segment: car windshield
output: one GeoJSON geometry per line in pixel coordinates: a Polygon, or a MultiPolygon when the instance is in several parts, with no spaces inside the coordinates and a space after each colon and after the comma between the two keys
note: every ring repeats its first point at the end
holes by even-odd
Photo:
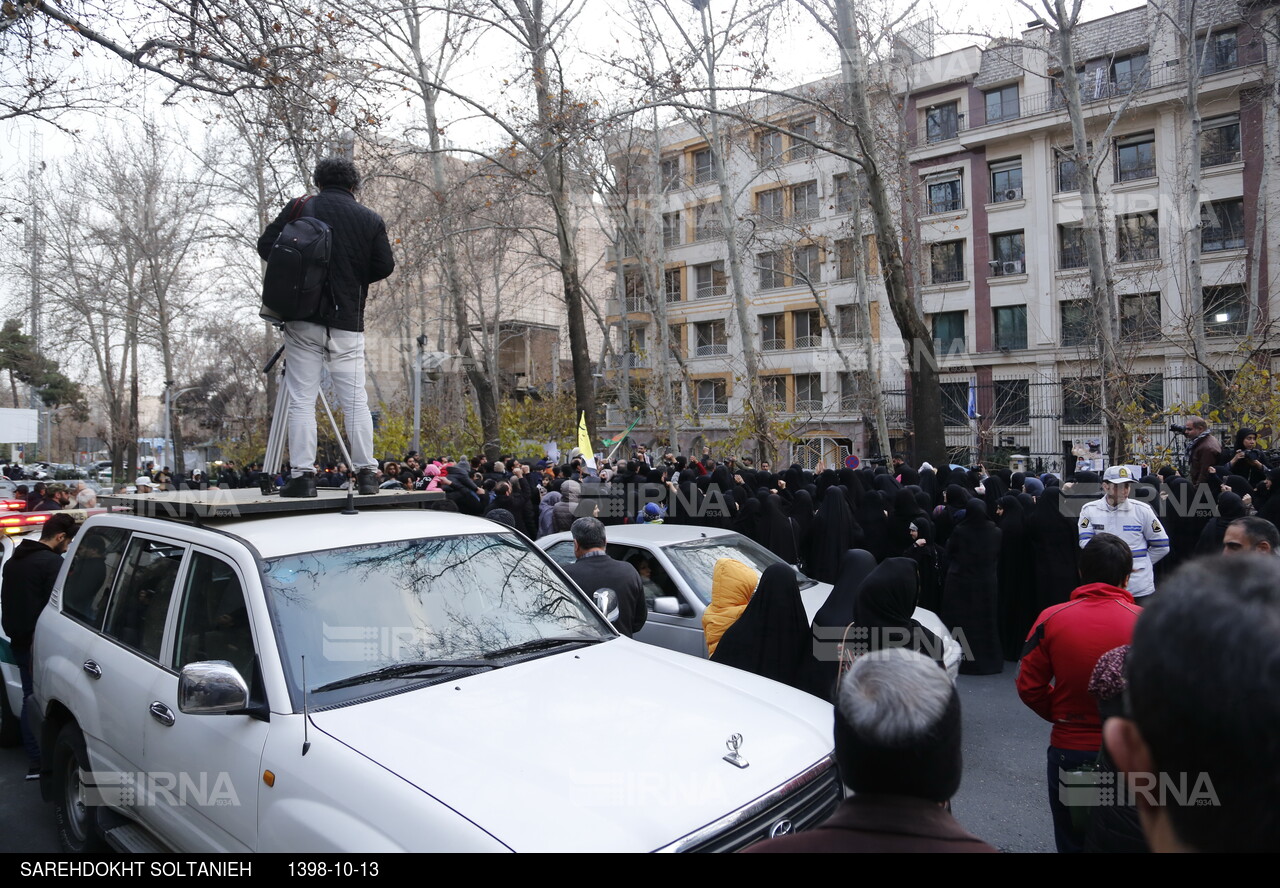
{"type": "MultiPolygon", "coordinates": [[[[311,690],[384,669],[385,681],[413,681],[391,668],[400,664],[501,658],[513,650],[555,654],[555,645],[530,645],[544,638],[596,642],[616,636],[599,614],[539,556],[513,534],[474,534],[459,536],[389,542],[313,552],[268,560],[263,566],[264,589],[271,602],[277,637],[296,709],[299,704],[304,656],[307,688],[311,690]]],[[[371,684],[345,693],[349,697],[385,689],[371,684]]],[[[338,702],[327,696],[311,704],[338,702]]]]}
{"type": "MultiPolygon", "coordinates": [[[[722,558],[730,558],[742,562],[760,573],[771,565],[784,562],[778,556],[748,538],[736,534],[709,538],[667,546],[664,551],[689,586],[704,604],[710,604],[712,579],[715,563],[722,558]]],[[[803,589],[812,586],[815,582],[796,569],[799,588],[803,589]]]]}

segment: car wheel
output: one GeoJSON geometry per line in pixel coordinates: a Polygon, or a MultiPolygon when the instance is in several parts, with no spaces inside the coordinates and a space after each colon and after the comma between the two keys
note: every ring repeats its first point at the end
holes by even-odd
{"type": "Polygon", "coordinates": [[[73,722],[63,726],[56,739],[52,757],[55,816],[60,842],[64,850],[71,853],[101,852],[106,846],[97,829],[95,809],[83,802],[81,780],[82,772],[89,770],[88,759],[83,738],[77,726],[73,722]]]}
{"type": "Polygon", "coordinates": [[[10,748],[18,746],[21,742],[21,731],[19,719],[19,715],[14,713],[8,700],[8,688],[0,681],[0,748],[10,748]]]}

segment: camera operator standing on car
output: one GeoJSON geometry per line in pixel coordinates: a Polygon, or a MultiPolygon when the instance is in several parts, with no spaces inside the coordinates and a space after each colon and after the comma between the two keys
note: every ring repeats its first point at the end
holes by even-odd
{"type": "Polygon", "coordinates": [[[1188,418],[1186,425],[1181,431],[1188,440],[1187,451],[1188,468],[1191,484],[1198,485],[1207,482],[1211,469],[1215,469],[1220,460],[1222,449],[1220,442],[1209,432],[1208,423],[1201,417],[1193,416],[1188,418]]]}
{"type": "Polygon", "coordinates": [[[1237,475],[1246,479],[1251,487],[1257,487],[1266,477],[1269,466],[1266,461],[1264,453],[1257,445],[1257,432],[1254,428],[1243,427],[1237,431],[1235,438],[1235,446],[1229,459],[1218,468],[1218,473],[1225,475],[1237,475]]]}

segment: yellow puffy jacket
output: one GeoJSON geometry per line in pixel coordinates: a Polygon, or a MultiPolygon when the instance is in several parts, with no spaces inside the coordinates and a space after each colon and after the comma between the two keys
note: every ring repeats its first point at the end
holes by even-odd
{"type": "Polygon", "coordinates": [[[729,558],[722,558],[716,562],[713,572],[711,601],[701,617],[709,656],[713,654],[723,634],[739,617],[749,602],[759,581],[759,575],[755,570],[740,562],[729,558]]]}

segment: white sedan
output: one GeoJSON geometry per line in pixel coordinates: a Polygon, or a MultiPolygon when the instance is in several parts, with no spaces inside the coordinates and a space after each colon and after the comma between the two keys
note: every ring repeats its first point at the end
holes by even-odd
{"type": "MultiPolygon", "coordinates": [[[[634,524],[607,527],[607,553],[616,559],[630,562],[639,569],[646,562],[650,573],[645,583],[649,614],[642,630],[634,636],[639,641],[700,657],[707,657],[701,617],[710,601],[714,564],[723,557],[738,560],[760,573],[782,559],[754,541],[735,532],[716,528],[658,524],[634,524]]],[[[918,607],[912,617],[944,642],[942,660],[954,681],[963,651],[934,612],[918,607]]],[[[809,578],[796,569],[801,596],[810,622],[829,596],[833,586],[809,578]]],[[[574,562],[572,534],[564,532],[540,537],[535,543],[561,565],[574,562]]]]}

